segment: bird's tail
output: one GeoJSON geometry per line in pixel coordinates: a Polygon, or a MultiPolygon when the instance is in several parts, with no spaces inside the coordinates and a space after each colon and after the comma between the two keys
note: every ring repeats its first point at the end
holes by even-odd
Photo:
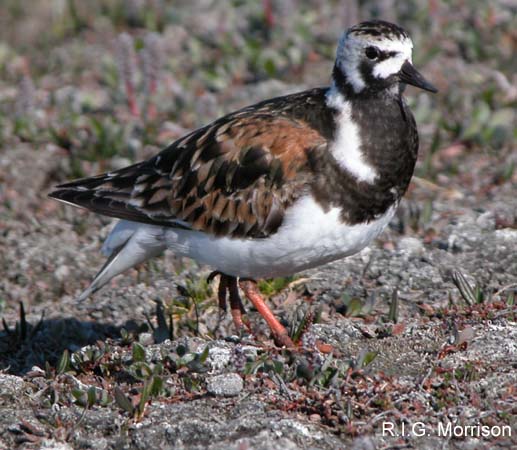
{"type": "Polygon", "coordinates": [[[89,287],[80,294],[77,301],[83,301],[92,294],[97,291],[117,275],[134,266],[160,254],[166,247],[164,240],[160,238],[162,234],[161,227],[142,224],[124,221],[120,221],[111,232],[103,247],[103,252],[109,255],[107,260],[95,277],[89,287]]]}

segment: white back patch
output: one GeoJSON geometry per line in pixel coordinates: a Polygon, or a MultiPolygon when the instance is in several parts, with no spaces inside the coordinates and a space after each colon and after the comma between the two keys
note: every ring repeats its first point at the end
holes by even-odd
{"type": "Polygon", "coordinates": [[[334,85],[329,90],[327,94],[327,105],[338,110],[339,114],[337,118],[337,128],[334,142],[330,149],[332,154],[341,167],[349,172],[359,180],[364,182],[373,183],[378,175],[375,169],[365,160],[363,152],[361,150],[361,141],[358,127],[353,121],[351,117],[351,103],[345,100],[334,85]]]}

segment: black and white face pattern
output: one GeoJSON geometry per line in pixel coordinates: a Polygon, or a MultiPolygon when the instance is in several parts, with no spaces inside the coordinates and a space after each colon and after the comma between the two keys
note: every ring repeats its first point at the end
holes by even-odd
{"type": "Polygon", "coordinates": [[[413,44],[407,33],[397,25],[382,21],[368,21],[354,26],[344,33],[339,43],[336,58],[336,66],[352,89],[355,94],[380,91],[397,85],[399,81],[398,75],[403,65],[407,60],[411,64],[413,44]]]}

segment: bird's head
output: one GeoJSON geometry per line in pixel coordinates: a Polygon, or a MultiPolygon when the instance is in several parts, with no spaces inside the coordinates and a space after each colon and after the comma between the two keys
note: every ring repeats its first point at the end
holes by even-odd
{"type": "Polygon", "coordinates": [[[421,75],[412,65],[412,52],[413,44],[407,32],[397,25],[383,21],[378,20],[359,23],[346,31],[341,38],[338,46],[334,71],[334,81],[337,85],[354,94],[388,91],[398,92],[400,83],[409,84],[431,92],[437,92],[436,88],[421,75]]]}

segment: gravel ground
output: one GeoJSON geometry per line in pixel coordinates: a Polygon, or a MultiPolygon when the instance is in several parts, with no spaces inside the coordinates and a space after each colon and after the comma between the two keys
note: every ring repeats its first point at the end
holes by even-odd
{"type": "Polygon", "coordinates": [[[1,145],[0,150],[0,312],[5,325],[0,334],[0,448],[82,449],[163,448],[206,449],[388,448],[449,449],[517,448],[517,310],[514,299],[517,288],[517,218],[516,77],[511,61],[515,46],[515,8],[508,2],[452,7],[415,2],[419,8],[429,8],[427,19],[401,8],[390,17],[408,27],[415,38],[415,58],[422,70],[441,89],[436,98],[409,90],[422,137],[421,155],[416,177],[392,224],[373,245],[353,257],[261,287],[278,316],[295,329],[309,310],[314,323],[305,327],[298,351],[276,349],[260,316],[248,305],[254,336],[235,336],[230,317],[220,316],[212,288],[204,283],[210,269],[168,253],[119,277],[81,305],[74,300],[104,261],[99,249],[113,224],[109,219],[58,204],[45,196],[53,185],[79,175],[88,175],[146,157],[189,129],[253,101],[326,83],[337,37],[345,24],[377,13],[389,18],[389,2],[356,6],[354,2],[303,2],[294,14],[295,1],[279,2],[269,13],[266,2],[225,7],[200,0],[193,5],[180,1],[174,11],[160,2],[128,2],[127,9],[78,10],[60,22],[38,1],[32,11],[23,11],[6,26],[0,48],[1,145]],[[134,37],[136,51],[153,50],[152,38],[160,40],[160,67],[125,68],[135,72],[139,115],[131,114],[131,93],[120,86],[124,70],[118,64],[122,31],[134,37]],[[446,426],[486,426],[490,435],[439,435],[446,426]],[[157,91],[146,92],[145,75],[156,71],[157,91]],[[398,436],[385,432],[392,424],[398,436]],[[144,15],[141,4],[152,4],[144,15]]]}

